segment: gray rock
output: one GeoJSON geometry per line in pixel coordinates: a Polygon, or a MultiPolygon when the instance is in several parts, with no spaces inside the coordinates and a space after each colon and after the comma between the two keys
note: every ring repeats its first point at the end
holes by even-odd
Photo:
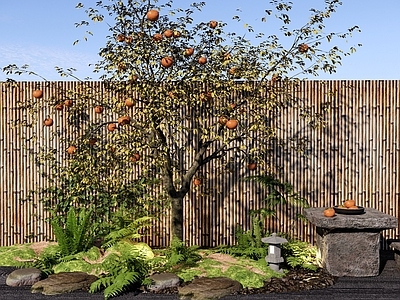
{"type": "Polygon", "coordinates": [[[380,232],[358,232],[326,230],[317,227],[317,245],[321,253],[322,265],[331,275],[341,277],[345,276],[360,277],[366,277],[379,275],[380,260],[379,255],[379,248],[380,232]]]}
{"type": "Polygon", "coordinates": [[[242,289],[242,285],[238,281],[223,277],[209,278],[202,277],[193,280],[192,282],[185,286],[179,288],[179,299],[184,300],[192,299],[193,300],[210,300],[219,299],[225,296],[229,295],[242,289]]]}
{"type": "Polygon", "coordinates": [[[154,283],[146,287],[147,290],[152,292],[156,292],[167,288],[171,288],[179,286],[180,280],[178,276],[174,274],[170,273],[163,273],[159,274],[155,274],[149,277],[153,282],[154,283]]]}
{"type": "Polygon", "coordinates": [[[6,284],[13,287],[22,286],[32,285],[41,280],[41,272],[39,269],[35,268],[22,268],[24,269],[19,269],[15,270],[8,275],[6,280],[6,284]]]}
{"type": "Polygon", "coordinates": [[[88,290],[90,286],[93,282],[97,280],[97,276],[87,274],[83,272],[62,272],[60,273],[51,275],[47,278],[34,284],[31,289],[31,293],[41,293],[45,295],[55,295],[59,294],[68,293],[78,290],[88,290]]]}

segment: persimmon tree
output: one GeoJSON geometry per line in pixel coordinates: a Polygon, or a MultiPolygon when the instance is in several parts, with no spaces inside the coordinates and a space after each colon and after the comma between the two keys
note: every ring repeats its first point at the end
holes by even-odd
{"type": "MultiPolygon", "coordinates": [[[[227,23],[222,20],[205,20],[201,12],[206,2],[193,3],[186,8],[176,7],[173,1],[139,0],[110,0],[106,2],[99,1],[92,7],[85,8],[83,4],[77,4],[88,14],[88,20],[77,23],[77,27],[89,26],[91,22],[106,22],[109,27],[106,44],[98,51],[101,59],[94,67],[94,72],[99,73],[111,94],[100,98],[89,88],[69,96],[81,101],[80,110],[87,109],[84,99],[91,96],[104,110],[88,125],[85,137],[96,136],[97,141],[104,141],[104,156],[110,148],[120,159],[140,165],[141,174],[161,174],[162,183],[171,203],[171,234],[183,240],[184,234],[183,200],[190,190],[196,175],[202,167],[214,160],[223,160],[232,153],[240,153],[242,158],[250,163],[249,169],[261,168],[266,172],[271,172],[268,162],[274,143],[279,142],[274,117],[285,105],[296,103],[293,92],[299,77],[317,76],[322,72],[334,73],[341,62],[341,58],[355,51],[354,47],[344,50],[332,45],[332,41],[349,38],[359,28],[355,26],[339,33],[332,33],[325,27],[325,23],[341,4],[338,0],[326,0],[323,9],[311,9],[308,21],[301,27],[293,28],[290,16],[292,6],[291,2],[276,0],[260,4],[259,11],[261,21],[275,17],[281,24],[275,29],[265,23],[260,25],[262,32],[256,33],[251,25],[246,25],[244,32],[229,32],[227,23]]],[[[62,76],[72,76],[71,70],[58,69],[62,76]]],[[[11,66],[5,70],[10,73],[18,72],[18,68],[11,66]]],[[[80,152],[80,145],[75,145],[71,155],[80,152]]],[[[241,22],[240,16],[234,16],[232,22],[241,22]]],[[[309,122],[315,125],[314,119],[309,122]]]]}

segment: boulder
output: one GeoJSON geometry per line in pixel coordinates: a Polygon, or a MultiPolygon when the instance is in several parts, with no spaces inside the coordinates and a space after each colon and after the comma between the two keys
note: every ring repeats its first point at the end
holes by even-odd
{"type": "Polygon", "coordinates": [[[148,277],[154,282],[152,284],[147,286],[146,289],[151,292],[156,292],[167,288],[171,288],[179,286],[180,280],[178,276],[172,273],[163,273],[159,274],[155,274],[148,277]]]}
{"type": "Polygon", "coordinates": [[[15,270],[8,275],[6,281],[6,285],[14,287],[32,285],[41,280],[41,272],[39,269],[35,268],[22,268],[24,269],[19,269],[15,270]]]}
{"type": "Polygon", "coordinates": [[[90,286],[93,282],[97,280],[97,277],[83,272],[63,272],[51,275],[47,278],[34,284],[31,289],[31,293],[41,293],[45,295],[55,295],[59,294],[68,293],[79,290],[88,290],[90,286]]]}
{"type": "Polygon", "coordinates": [[[237,281],[229,278],[221,277],[211,278],[201,277],[195,279],[189,284],[178,289],[179,299],[184,300],[210,300],[219,299],[225,296],[229,295],[242,289],[242,285],[237,281]]]}

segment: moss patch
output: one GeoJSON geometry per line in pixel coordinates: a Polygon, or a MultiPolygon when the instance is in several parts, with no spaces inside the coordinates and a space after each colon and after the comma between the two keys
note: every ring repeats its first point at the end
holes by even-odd
{"type": "Polygon", "coordinates": [[[74,261],[63,262],[57,265],[53,268],[54,272],[54,273],[67,272],[84,272],[90,274],[97,275],[97,276],[102,272],[100,269],[100,264],[91,264],[85,261],[81,260],[72,260],[74,261]]]}
{"type": "Polygon", "coordinates": [[[20,262],[33,260],[36,256],[36,255],[35,251],[31,248],[31,244],[25,244],[23,245],[16,245],[5,247],[0,247],[0,265],[3,266],[18,266],[22,264],[20,262]]]}
{"type": "Polygon", "coordinates": [[[203,259],[194,267],[188,268],[177,272],[177,274],[184,282],[192,281],[195,277],[219,277],[221,276],[230,278],[239,281],[244,287],[257,288],[264,286],[264,282],[270,278],[283,276],[283,274],[277,273],[270,269],[267,265],[264,259],[258,261],[242,258],[234,258],[228,255],[209,255],[205,254],[203,259]]]}

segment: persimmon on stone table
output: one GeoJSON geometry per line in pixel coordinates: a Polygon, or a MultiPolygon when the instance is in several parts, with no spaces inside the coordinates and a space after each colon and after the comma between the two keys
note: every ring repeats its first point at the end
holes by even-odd
{"type": "Polygon", "coordinates": [[[371,208],[365,208],[364,214],[354,215],[337,214],[333,217],[329,218],[323,215],[324,208],[309,208],[304,211],[305,217],[316,227],[317,237],[317,247],[320,252],[323,267],[332,275],[341,277],[345,276],[360,277],[375,276],[379,275],[380,261],[380,235],[382,231],[386,229],[397,228],[398,224],[398,220],[394,217],[371,208]]]}

